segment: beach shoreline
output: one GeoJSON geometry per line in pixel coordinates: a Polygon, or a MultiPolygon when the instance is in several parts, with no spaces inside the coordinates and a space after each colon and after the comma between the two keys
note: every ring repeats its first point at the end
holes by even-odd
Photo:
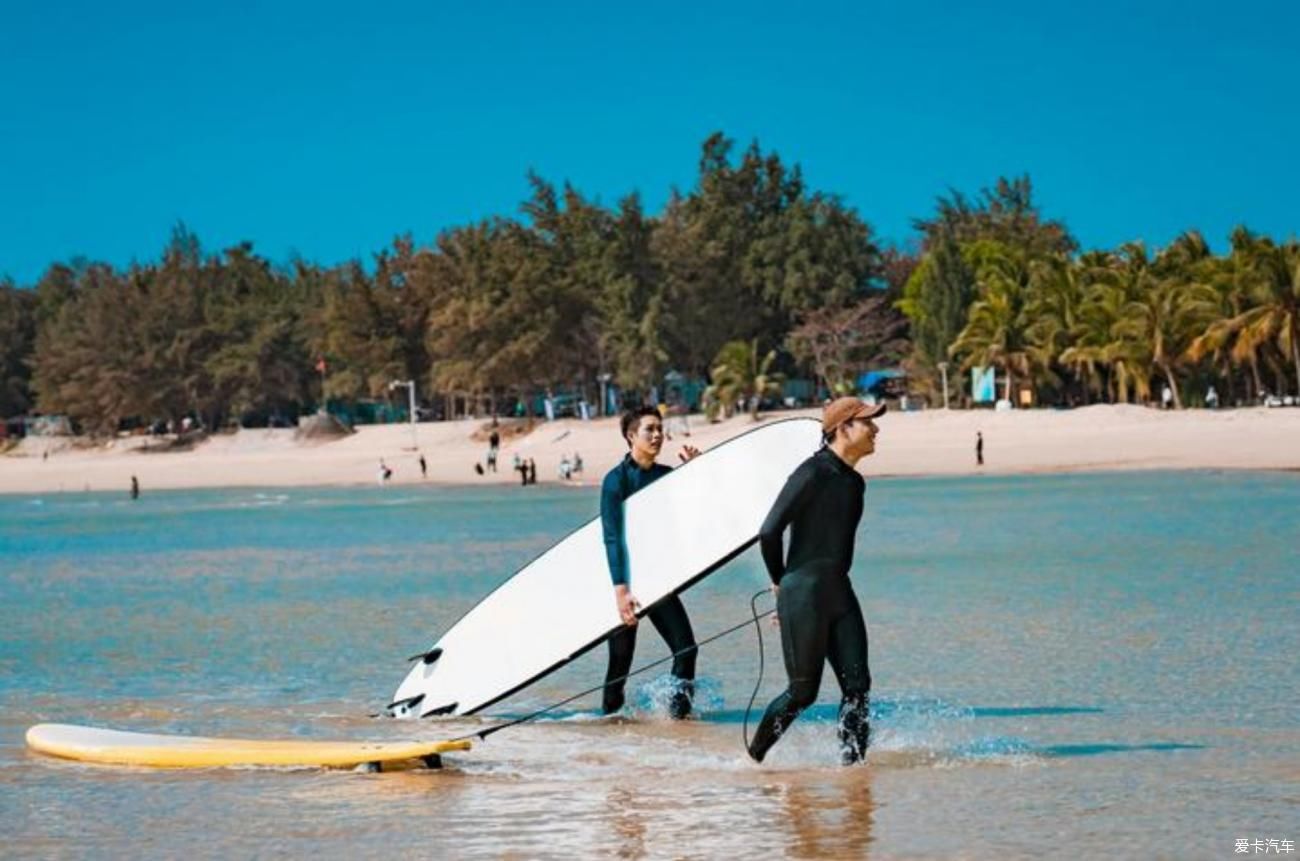
{"type": "MultiPolygon", "coordinates": [[[[486,465],[486,419],[416,424],[403,424],[364,426],[350,436],[324,442],[295,440],[292,429],[249,429],[210,437],[187,450],[140,452],[144,437],[130,437],[92,445],[71,445],[69,438],[29,438],[0,458],[0,493],[17,494],[127,490],[134,475],[143,489],[258,488],[377,485],[380,459],[394,471],[388,487],[427,485],[459,487],[521,483],[512,467],[515,456],[536,461],[538,483],[592,487],[626,452],[615,417],[584,421],[569,419],[540,423],[529,433],[503,439],[496,472],[475,473],[475,464],[486,465]],[[580,453],[585,469],[572,482],[559,479],[560,458],[580,453]],[[429,475],[422,477],[417,457],[424,455],[429,475]]],[[[1162,411],[1127,405],[1097,405],[1070,410],[889,412],[882,420],[879,452],[859,465],[866,477],[1004,475],[1154,470],[1300,470],[1300,408],[1162,411]],[[976,432],[984,434],[985,465],[975,465],[976,432]]],[[[757,426],[744,414],[714,424],[692,415],[688,437],[677,428],[659,459],[673,464],[684,442],[705,451],[757,426]]],[[[821,414],[815,409],[764,414],[761,422],[821,414]]]]}

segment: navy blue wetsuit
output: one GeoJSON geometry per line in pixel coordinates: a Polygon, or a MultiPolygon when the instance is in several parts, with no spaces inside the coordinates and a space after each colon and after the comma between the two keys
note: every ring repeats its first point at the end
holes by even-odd
{"type": "Polygon", "coordinates": [[[777,603],[784,660],[790,686],[769,705],[750,745],[750,754],[759,762],[801,711],[816,701],[824,663],[829,659],[842,691],[839,733],[845,763],[861,761],[869,743],[868,700],[871,682],[868,664],[868,640],[862,612],[848,576],[852,561],[856,531],[863,512],[864,478],[830,449],[824,447],[794,470],[760,529],[762,556],[773,583],[781,587],[777,603]],[[782,534],[788,525],[792,533],[788,559],[783,558],[782,534]]]}
{"type": "MultiPolygon", "coordinates": [[[[601,516],[604,540],[612,582],[615,586],[629,584],[624,526],[624,502],[628,497],[672,471],[670,467],[655,463],[648,469],[642,469],[629,455],[604,477],[601,492],[601,516]]],[[[670,714],[675,718],[685,717],[691,710],[696,654],[695,641],[689,619],[680,599],[674,595],[655,604],[647,615],[674,654],[672,673],[678,683],[669,704],[670,714]]],[[[635,651],[637,627],[623,626],[609,638],[609,659],[602,708],[606,715],[623,708],[625,681],[618,681],[630,671],[635,651]]]]}

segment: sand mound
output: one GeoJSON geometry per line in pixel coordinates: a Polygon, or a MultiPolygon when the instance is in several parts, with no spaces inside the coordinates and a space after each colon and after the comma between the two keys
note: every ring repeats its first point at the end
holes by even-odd
{"type": "Polygon", "coordinates": [[[351,435],[354,431],[333,415],[317,413],[313,415],[301,417],[294,438],[301,441],[325,441],[337,439],[351,435]]]}

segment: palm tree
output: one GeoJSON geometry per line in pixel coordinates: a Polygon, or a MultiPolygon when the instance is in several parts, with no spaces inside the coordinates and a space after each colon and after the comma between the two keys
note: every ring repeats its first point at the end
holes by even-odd
{"type": "Polygon", "coordinates": [[[1023,260],[1007,247],[992,241],[982,241],[971,244],[967,252],[975,270],[980,297],[970,306],[966,325],[949,349],[950,357],[964,356],[961,366],[964,371],[976,366],[990,366],[1002,369],[1005,375],[1004,399],[1010,400],[1014,376],[1030,377],[1039,357],[1034,353],[1028,334],[1027,316],[1024,310],[1027,274],[1023,260]]]}
{"type": "Polygon", "coordinates": [[[1095,390],[1097,375],[1095,362],[1081,359],[1076,354],[1074,362],[1065,361],[1064,354],[1075,345],[1085,299],[1088,274],[1084,266],[1062,253],[1033,261],[1030,265],[1030,293],[1026,306],[1026,317],[1031,321],[1026,333],[1036,364],[1049,369],[1055,365],[1073,371],[1080,382],[1085,402],[1090,388],[1095,390]]]}
{"type": "Polygon", "coordinates": [[[1191,343],[1213,318],[1217,296],[1211,287],[1193,280],[1185,269],[1189,264],[1185,245],[1175,244],[1152,265],[1147,263],[1145,254],[1131,256],[1128,270],[1133,296],[1125,308],[1125,318],[1117,325],[1117,331],[1133,340],[1149,358],[1147,377],[1161,374],[1172,393],[1175,408],[1182,409],[1182,400],[1175,370],[1182,366],[1191,343]]]}
{"type": "Polygon", "coordinates": [[[1285,360],[1293,364],[1298,394],[1300,391],[1300,242],[1292,240],[1280,245],[1264,238],[1250,244],[1249,259],[1252,276],[1249,294],[1256,304],[1233,319],[1232,323],[1240,332],[1238,345],[1242,353],[1255,352],[1272,342],[1285,360]]]}
{"type": "Polygon", "coordinates": [[[1206,264],[1206,279],[1217,294],[1217,316],[1209,322],[1204,332],[1194,339],[1188,348],[1188,356],[1193,362],[1209,357],[1212,365],[1220,368],[1228,387],[1229,399],[1233,398],[1233,366],[1242,362],[1249,365],[1256,395],[1262,388],[1256,350],[1248,341],[1241,338],[1241,314],[1252,305],[1250,296],[1253,276],[1250,260],[1251,249],[1255,240],[1243,227],[1237,227],[1231,237],[1232,251],[1227,257],[1211,259],[1206,264]]]}
{"type": "Polygon", "coordinates": [[[719,411],[728,413],[731,407],[742,402],[748,404],[752,421],[757,421],[759,406],[763,399],[781,395],[784,375],[769,371],[776,358],[775,349],[760,358],[757,339],[751,342],[733,341],[724,344],[715,358],[711,374],[713,383],[704,392],[706,411],[711,419],[715,419],[719,411]]]}
{"type": "MultiPolygon", "coordinates": [[[[1114,284],[1111,269],[1115,261],[1109,252],[1088,252],[1072,263],[1067,277],[1076,283],[1079,298],[1069,317],[1069,330],[1056,336],[1064,343],[1057,360],[1075,375],[1082,384],[1085,402],[1090,392],[1105,402],[1117,400],[1115,389],[1116,375],[1111,369],[1108,347],[1114,339],[1113,330],[1127,299],[1122,289],[1114,284]]],[[[1062,314],[1061,323],[1065,323],[1066,316],[1062,314]]]]}

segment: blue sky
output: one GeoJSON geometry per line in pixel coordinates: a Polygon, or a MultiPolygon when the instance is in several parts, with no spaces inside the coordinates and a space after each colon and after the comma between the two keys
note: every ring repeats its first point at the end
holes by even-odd
{"type": "Polygon", "coordinates": [[[0,12],[0,273],[30,285],[50,263],[80,255],[117,264],[156,259],[175,222],[183,220],[212,251],[245,239],[277,262],[298,255],[327,265],[378,251],[401,232],[427,243],[442,228],[488,216],[516,214],[529,168],[611,205],[632,190],[657,212],[672,187],[692,187],[701,140],[715,129],[801,164],[812,187],[842,195],[885,241],[903,241],[949,187],[973,193],[1002,175],[1030,174],[1046,215],[1064,219],[1087,249],[1139,239],[1158,245],[1195,226],[1219,249],[1238,222],[1283,239],[1300,232],[1300,113],[1295,106],[1300,74],[1300,7],[1283,3],[975,4],[487,3],[41,3],[7,0],[0,12]]]}

